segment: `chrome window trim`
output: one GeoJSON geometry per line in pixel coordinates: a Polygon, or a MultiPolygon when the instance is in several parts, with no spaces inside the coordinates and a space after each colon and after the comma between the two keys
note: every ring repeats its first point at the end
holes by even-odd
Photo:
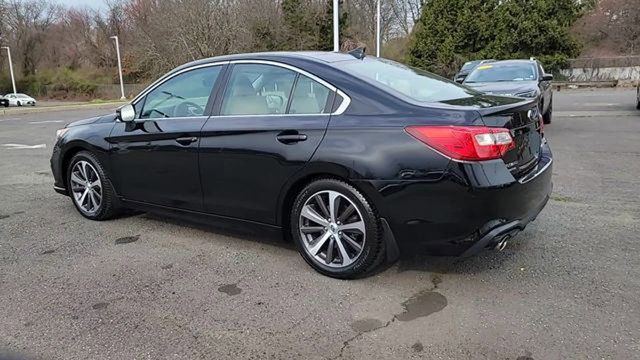
{"type": "MultiPolygon", "coordinates": [[[[208,67],[232,64],[260,64],[277,66],[288,69],[308,77],[333,91],[343,99],[338,108],[333,113],[309,114],[273,114],[251,115],[217,115],[211,116],[216,118],[233,117],[292,116],[319,116],[342,115],[347,109],[351,102],[351,98],[345,93],[331,84],[315,75],[294,66],[274,61],[266,60],[261,60],[239,59],[241,60],[223,61],[197,65],[183,69],[165,77],[161,77],[146,88],[129,103],[134,106],[149,93],[167,81],[179,75],[192,70],[208,67]]],[[[148,119],[135,119],[144,121],[148,119]]]]}

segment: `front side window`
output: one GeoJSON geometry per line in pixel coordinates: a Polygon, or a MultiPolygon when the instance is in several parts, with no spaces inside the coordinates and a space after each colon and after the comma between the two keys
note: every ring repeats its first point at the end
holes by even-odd
{"type": "Polygon", "coordinates": [[[297,73],[293,71],[278,66],[261,64],[235,64],[223,97],[221,115],[254,115],[285,114],[290,100],[291,92],[297,73]]]}
{"type": "Polygon", "coordinates": [[[330,91],[327,87],[308,77],[303,75],[299,75],[292,97],[289,113],[292,114],[321,114],[325,112],[330,93],[330,91]]]}
{"type": "Polygon", "coordinates": [[[172,78],[168,80],[147,94],[140,116],[142,119],[155,118],[190,117],[203,116],[207,104],[215,83],[221,71],[221,66],[212,66],[188,71],[172,78]]]}

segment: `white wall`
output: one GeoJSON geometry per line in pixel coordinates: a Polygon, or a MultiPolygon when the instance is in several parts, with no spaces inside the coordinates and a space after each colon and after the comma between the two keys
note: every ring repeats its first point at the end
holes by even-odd
{"type": "Polygon", "coordinates": [[[562,75],[567,76],[570,81],[600,81],[623,80],[640,80],[640,66],[631,66],[629,67],[613,67],[591,68],[582,68],[564,69],[560,71],[562,75]]]}

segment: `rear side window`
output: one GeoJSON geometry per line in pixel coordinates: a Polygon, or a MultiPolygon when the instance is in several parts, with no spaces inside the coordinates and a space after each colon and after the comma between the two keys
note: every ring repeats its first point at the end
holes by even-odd
{"type": "Polygon", "coordinates": [[[347,63],[341,64],[341,68],[350,73],[358,75],[374,85],[394,94],[399,94],[420,102],[435,102],[466,98],[478,95],[479,93],[475,91],[457,84],[449,80],[425,71],[388,60],[376,58],[367,57],[362,60],[355,60],[347,63]]]}
{"type": "Polygon", "coordinates": [[[299,75],[292,97],[289,113],[292,114],[320,114],[325,113],[327,102],[330,95],[330,91],[327,87],[304,75],[299,75]]]}
{"type": "Polygon", "coordinates": [[[282,114],[286,113],[297,72],[277,66],[261,64],[235,64],[224,94],[222,105],[221,115],[255,115],[282,114]]]}

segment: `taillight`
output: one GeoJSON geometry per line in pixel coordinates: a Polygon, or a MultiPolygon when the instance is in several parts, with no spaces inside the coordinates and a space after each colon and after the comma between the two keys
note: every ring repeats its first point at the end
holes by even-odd
{"type": "Polygon", "coordinates": [[[478,126],[411,126],[404,129],[412,136],[436,150],[453,159],[469,161],[475,161],[495,159],[500,158],[508,151],[516,147],[508,129],[502,128],[493,128],[478,126]]]}

